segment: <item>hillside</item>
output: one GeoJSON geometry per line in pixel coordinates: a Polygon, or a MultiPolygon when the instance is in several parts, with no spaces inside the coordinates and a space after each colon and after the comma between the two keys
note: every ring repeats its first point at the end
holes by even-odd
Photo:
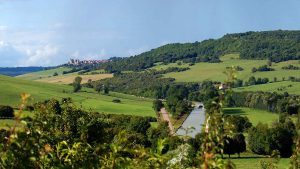
{"type": "Polygon", "coordinates": [[[234,53],[239,53],[242,60],[243,59],[263,59],[270,60],[274,62],[277,62],[289,60],[295,60],[300,59],[300,31],[285,31],[279,30],[277,31],[251,32],[231,34],[228,34],[218,39],[203,40],[202,42],[188,43],[179,44],[181,43],[168,44],[138,55],[127,58],[113,58],[111,62],[100,65],[100,67],[112,72],[117,71],[123,71],[130,70],[137,71],[146,69],[152,67],[158,62],[169,63],[173,63],[179,60],[189,63],[204,62],[219,62],[222,55],[234,53]]]}
{"type": "Polygon", "coordinates": [[[42,67],[0,67],[0,74],[10,76],[16,76],[29,73],[43,70],[46,68],[42,67]]]}
{"type": "Polygon", "coordinates": [[[39,71],[25,74],[23,74],[16,77],[21,78],[28,80],[36,80],[46,78],[52,77],[54,74],[55,73],[59,74],[57,75],[62,75],[64,70],[65,71],[71,70],[70,68],[64,67],[58,67],[58,68],[46,70],[39,71]]]}
{"type": "Polygon", "coordinates": [[[87,83],[89,79],[93,80],[94,81],[113,77],[113,74],[108,74],[104,73],[101,71],[95,71],[89,72],[86,74],[78,75],[78,72],[71,73],[65,74],[63,72],[72,70],[70,69],[72,68],[64,67],[60,67],[58,68],[30,73],[18,76],[16,77],[19,78],[25,79],[27,80],[31,80],[49,83],[60,84],[68,84],[72,83],[75,78],[75,77],[79,76],[82,77],[82,83],[87,83]],[[57,73],[57,74],[55,77],[54,74],[57,73]]]}
{"type": "MultiPolygon", "coordinates": [[[[173,72],[165,74],[164,77],[171,78],[175,78],[177,82],[200,82],[204,80],[224,81],[226,77],[224,73],[223,73],[226,69],[226,67],[239,66],[245,70],[237,71],[237,78],[243,80],[248,80],[251,76],[263,78],[268,78],[272,82],[275,76],[279,82],[284,78],[287,80],[290,76],[298,77],[300,74],[300,70],[285,70],[281,67],[291,65],[300,66],[299,60],[293,60],[276,63],[273,62],[271,67],[275,71],[270,71],[258,72],[252,73],[252,68],[261,66],[267,64],[268,60],[262,60],[258,61],[256,60],[252,60],[240,59],[239,54],[230,54],[220,57],[222,62],[216,63],[197,63],[192,66],[185,64],[181,65],[181,67],[189,67],[190,69],[186,71],[180,72],[173,72]]],[[[168,65],[159,65],[152,68],[155,69],[165,69],[168,67],[175,67],[179,65],[175,64],[170,64],[168,65]]]]}
{"type": "Polygon", "coordinates": [[[258,85],[249,86],[236,88],[235,91],[239,92],[242,91],[258,91],[269,92],[273,92],[282,93],[287,92],[291,94],[295,94],[300,95],[300,82],[296,82],[284,81],[282,82],[270,83],[258,85]]]}
{"type": "Polygon", "coordinates": [[[76,105],[81,106],[87,110],[109,113],[115,113],[136,115],[145,116],[156,116],[152,108],[152,100],[148,99],[138,98],[133,96],[111,92],[109,95],[101,95],[90,89],[86,89],[84,88],[82,92],[76,93],[72,93],[72,87],[65,85],[59,85],[37,82],[19,79],[0,75],[0,94],[0,105],[10,105],[16,108],[20,101],[20,94],[24,92],[31,94],[32,98],[31,103],[48,99],[53,98],[59,99],[64,98],[70,97],[76,104],[76,105]],[[122,103],[113,103],[112,100],[117,98],[120,99],[122,103]]]}

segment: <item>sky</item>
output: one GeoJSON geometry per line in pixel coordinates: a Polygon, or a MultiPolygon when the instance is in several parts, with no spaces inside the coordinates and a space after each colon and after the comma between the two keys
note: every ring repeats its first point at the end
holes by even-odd
{"type": "Polygon", "coordinates": [[[71,58],[84,59],[107,59],[114,56],[121,57],[127,57],[141,53],[168,43],[179,43],[200,41],[211,38],[219,38],[228,33],[252,31],[283,30],[300,30],[300,0],[294,0],[0,0],[0,67],[29,66],[52,66],[65,63],[71,58]]]}

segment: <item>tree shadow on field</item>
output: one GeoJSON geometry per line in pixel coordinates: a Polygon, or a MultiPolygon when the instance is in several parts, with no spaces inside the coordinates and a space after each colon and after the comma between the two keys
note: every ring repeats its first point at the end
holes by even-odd
{"type": "Polygon", "coordinates": [[[240,156],[242,157],[235,156],[231,156],[230,158],[225,154],[224,153],[224,158],[222,159],[230,159],[228,160],[233,159],[261,159],[266,158],[268,157],[260,156],[240,156]]]}
{"type": "Polygon", "coordinates": [[[246,115],[246,112],[243,110],[239,108],[227,108],[223,110],[224,114],[231,115],[246,115]]]}

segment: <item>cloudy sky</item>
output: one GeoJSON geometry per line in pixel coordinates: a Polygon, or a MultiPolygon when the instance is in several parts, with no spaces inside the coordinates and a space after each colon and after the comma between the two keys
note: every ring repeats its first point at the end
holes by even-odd
{"type": "Polygon", "coordinates": [[[238,32],[282,29],[287,30],[300,30],[300,0],[294,0],[0,0],[0,66],[46,66],[64,63],[70,58],[89,59],[105,59],[114,56],[124,57],[140,53],[167,43],[200,41],[209,38],[218,38],[227,33],[238,32]]]}

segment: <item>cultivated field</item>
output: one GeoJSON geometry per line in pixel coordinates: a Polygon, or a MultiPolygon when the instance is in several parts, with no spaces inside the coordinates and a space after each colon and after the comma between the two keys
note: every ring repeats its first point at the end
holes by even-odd
{"type": "Polygon", "coordinates": [[[145,116],[151,116],[155,117],[155,113],[152,108],[152,100],[150,99],[140,98],[133,96],[111,92],[109,95],[102,95],[95,92],[94,90],[90,89],[83,88],[82,92],[76,93],[72,93],[72,86],[65,85],[61,85],[46,83],[31,81],[3,76],[0,75],[0,94],[0,105],[10,105],[16,108],[20,102],[20,94],[24,92],[31,94],[32,98],[31,103],[47,99],[54,98],[59,99],[64,98],[71,97],[76,104],[76,105],[81,106],[87,110],[99,112],[110,113],[115,113],[132,115],[145,116]],[[112,100],[116,98],[121,99],[121,103],[113,103],[112,100]]]}
{"type": "Polygon", "coordinates": [[[44,78],[36,80],[37,81],[50,83],[59,84],[71,84],[77,76],[83,77],[82,78],[82,83],[87,83],[89,79],[93,80],[94,81],[100,80],[102,79],[109,78],[113,77],[113,74],[102,74],[86,75],[70,74],[66,74],[68,75],[57,76],[53,76],[48,78],[44,78]]]}
{"type": "Polygon", "coordinates": [[[177,82],[199,82],[205,80],[224,81],[226,77],[224,73],[226,67],[237,66],[241,66],[244,70],[237,73],[237,79],[248,80],[252,76],[264,78],[264,77],[269,78],[270,81],[273,81],[274,77],[276,77],[278,81],[281,81],[283,77],[286,79],[290,76],[300,77],[300,70],[284,70],[280,68],[286,65],[292,64],[296,66],[300,66],[299,60],[293,60],[284,62],[276,63],[272,63],[271,67],[275,69],[275,71],[263,72],[258,72],[252,73],[251,70],[254,67],[258,67],[267,64],[267,60],[247,60],[239,59],[239,54],[229,54],[221,57],[222,62],[218,63],[207,63],[205,62],[197,63],[191,67],[187,64],[183,64],[179,66],[175,63],[167,65],[163,65],[159,64],[152,68],[157,69],[164,69],[168,67],[190,67],[190,70],[182,72],[174,72],[165,74],[164,77],[168,77],[175,78],[177,82]]]}
{"type": "MultiPolygon", "coordinates": [[[[87,73],[87,74],[82,75],[78,75],[78,72],[71,73],[67,74],[62,74],[63,70],[64,71],[70,70],[70,68],[62,67],[58,67],[60,68],[53,69],[37,72],[32,73],[19,76],[17,77],[20,78],[28,80],[33,80],[43,82],[58,84],[68,84],[72,83],[75,78],[75,77],[79,76],[82,77],[82,83],[87,83],[89,79],[95,81],[107,78],[109,78],[113,77],[113,74],[92,74],[92,72],[87,73]],[[53,75],[55,72],[59,74],[57,76],[53,76],[53,75]]],[[[97,71],[93,71],[93,72],[98,73],[103,73],[103,70],[99,70],[97,71]]]]}

